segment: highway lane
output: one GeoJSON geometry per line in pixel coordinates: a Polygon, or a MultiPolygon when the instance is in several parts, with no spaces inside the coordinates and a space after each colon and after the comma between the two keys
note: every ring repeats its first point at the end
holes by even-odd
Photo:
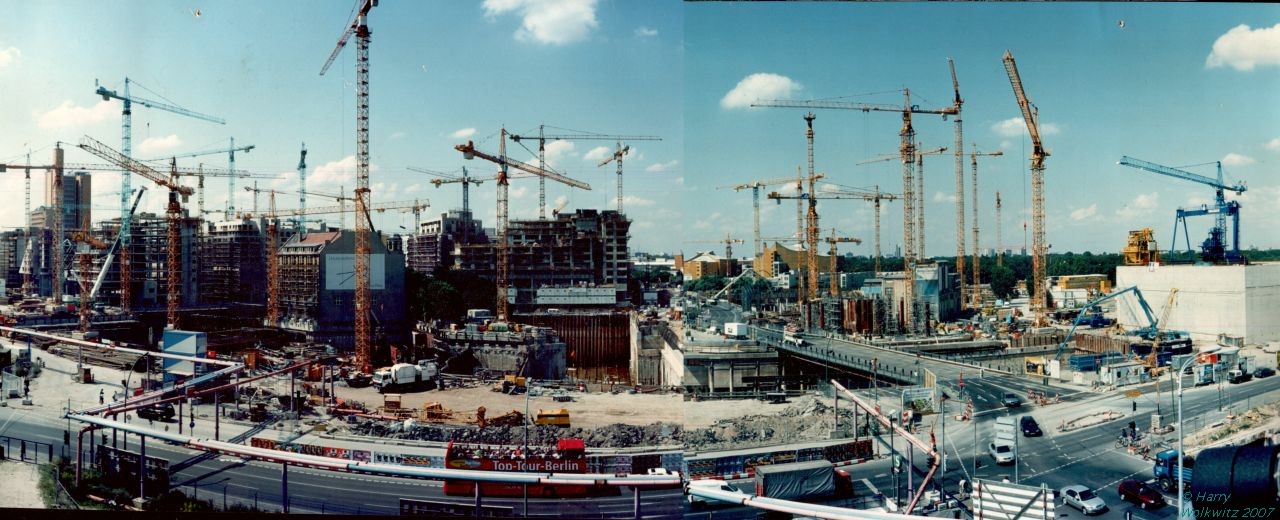
{"type": "MultiPolygon", "coordinates": [[[[467,504],[474,503],[470,497],[452,497],[444,495],[441,482],[429,480],[401,479],[325,471],[291,466],[288,471],[290,511],[320,513],[397,514],[399,497],[467,504]]],[[[269,509],[280,509],[284,499],[280,483],[282,465],[221,456],[196,463],[171,475],[170,482],[173,487],[213,500],[220,506],[225,492],[227,505],[237,502],[269,509]]],[[[631,488],[624,488],[619,496],[578,499],[530,499],[530,514],[548,516],[630,517],[633,510],[631,488]]],[[[20,408],[0,408],[0,435],[53,443],[56,455],[61,448],[66,421],[20,408]]],[[[672,518],[683,513],[684,502],[681,490],[642,490],[641,497],[642,514],[647,518],[672,518]]],[[[167,459],[173,464],[201,456],[203,452],[181,448],[152,440],[147,443],[147,455],[167,459]]],[[[523,510],[523,498],[483,498],[483,504],[509,506],[518,514],[523,510]]],[[[137,451],[137,436],[130,436],[128,448],[137,451]]]]}

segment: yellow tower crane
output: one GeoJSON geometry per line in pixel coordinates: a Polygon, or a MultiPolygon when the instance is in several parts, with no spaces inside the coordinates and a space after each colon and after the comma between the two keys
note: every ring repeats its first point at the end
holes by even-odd
{"type": "MultiPolygon", "coordinates": [[[[752,189],[754,234],[754,256],[758,257],[763,251],[760,222],[760,189],[767,186],[798,183],[798,178],[776,178],[772,179],[762,179],[734,185],[719,186],[718,189],[732,189],[737,192],[748,188],[752,189]]],[[[802,186],[797,184],[797,192],[803,191],[802,186]]],[[[824,178],[824,174],[818,173],[815,178],[824,178]]]]}
{"type": "Polygon", "coordinates": [[[495,283],[498,292],[496,305],[498,320],[506,321],[508,299],[515,296],[508,291],[509,282],[509,248],[507,232],[508,208],[509,166],[542,177],[548,178],[579,189],[590,190],[590,185],[555,172],[506,157],[506,129],[502,128],[499,137],[499,151],[497,155],[488,154],[476,149],[473,142],[469,141],[464,145],[456,145],[455,149],[463,154],[464,158],[469,160],[477,157],[497,164],[499,168],[497,179],[498,192],[497,197],[497,221],[498,230],[497,251],[498,263],[495,283]]]}
{"type": "Polygon", "coordinates": [[[842,237],[836,235],[836,230],[833,228],[830,236],[823,238],[830,246],[829,256],[831,265],[829,277],[830,285],[830,296],[835,297],[839,296],[838,274],[838,252],[837,245],[840,243],[853,243],[859,245],[862,243],[861,239],[850,237],[842,237]]]}
{"type": "Polygon", "coordinates": [[[732,244],[741,244],[745,242],[741,239],[732,238],[731,234],[727,232],[725,238],[716,240],[705,240],[685,241],[685,243],[710,243],[725,244],[725,258],[730,260],[733,258],[732,253],[732,244]]]}
{"type": "MultiPolygon", "coordinates": [[[[980,254],[978,194],[978,174],[977,157],[982,156],[992,157],[1003,156],[1003,151],[986,153],[978,151],[976,144],[973,144],[973,150],[970,154],[972,170],[971,182],[972,186],[972,212],[973,217],[972,228],[972,287],[970,307],[974,309],[981,309],[982,305],[980,286],[980,254]]],[[[960,277],[963,281],[964,274],[961,270],[960,277]]]]}
{"type": "MultiPolygon", "coordinates": [[[[927,155],[941,155],[948,150],[945,146],[935,149],[924,151],[917,150],[915,153],[916,157],[916,164],[915,175],[916,179],[915,192],[916,197],[915,202],[917,209],[915,213],[916,218],[917,256],[922,260],[927,257],[925,250],[925,226],[924,195],[925,191],[923,183],[924,179],[923,172],[924,168],[923,157],[927,155]]],[[[886,161],[900,159],[900,154],[884,155],[870,160],[857,163],[857,165],[864,165],[886,161]]]]}
{"type": "Polygon", "coordinates": [[[1026,97],[1014,57],[1007,49],[1002,59],[1016,99],[1022,114],[1033,145],[1030,161],[1032,193],[1032,276],[1031,305],[1035,326],[1044,326],[1047,322],[1046,276],[1047,248],[1044,224],[1044,160],[1049,154],[1042,143],[1039,129],[1038,110],[1026,97]]]}

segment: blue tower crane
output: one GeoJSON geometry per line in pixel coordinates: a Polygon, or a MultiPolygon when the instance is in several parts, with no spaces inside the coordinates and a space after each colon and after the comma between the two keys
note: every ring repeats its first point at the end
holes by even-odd
{"type": "Polygon", "coordinates": [[[1181,224],[1188,251],[1192,250],[1186,230],[1186,218],[1211,214],[1215,216],[1215,225],[1210,231],[1210,236],[1201,244],[1201,257],[1203,261],[1213,263],[1241,263],[1245,261],[1239,250],[1239,201],[1225,201],[1224,191],[1232,191],[1239,195],[1247,190],[1247,186],[1242,181],[1232,185],[1224,183],[1221,162],[1217,162],[1217,179],[1125,156],[1117,163],[1159,174],[1191,181],[1210,186],[1216,190],[1215,201],[1212,206],[1206,204],[1198,208],[1181,208],[1177,210],[1171,247],[1176,247],[1176,238],[1181,224]],[[1228,216],[1232,217],[1232,234],[1231,251],[1226,251],[1226,220],[1228,216]]]}

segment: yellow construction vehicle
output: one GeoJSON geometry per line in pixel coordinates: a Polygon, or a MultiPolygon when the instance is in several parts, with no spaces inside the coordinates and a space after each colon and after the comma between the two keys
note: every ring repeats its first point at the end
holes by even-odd
{"type": "Polygon", "coordinates": [[[495,392],[501,392],[505,394],[517,394],[527,392],[526,378],[522,376],[509,375],[505,375],[502,380],[497,382],[491,390],[495,392]]]}
{"type": "Polygon", "coordinates": [[[549,425],[558,426],[566,428],[570,427],[570,415],[568,409],[561,409],[545,410],[539,409],[535,417],[534,423],[538,425],[549,425]]]}

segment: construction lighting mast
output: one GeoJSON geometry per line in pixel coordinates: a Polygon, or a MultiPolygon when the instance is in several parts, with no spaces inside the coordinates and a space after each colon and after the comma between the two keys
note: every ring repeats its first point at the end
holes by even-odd
{"type": "MultiPolygon", "coordinates": [[[[979,208],[978,199],[978,175],[977,156],[994,157],[1002,156],[1004,152],[1000,151],[988,153],[979,152],[975,143],[970,155],[971,159],[972,173],[971,181],[972,187],[972,279],[973,279],[970,306],[975,309],[981,309],[980,272],[979,208]]],[[[963,279],[965,273],[961,272],[959,277],[963,279]]]]}
{"type": "Polygon", "coordinates": [[[893,112],[901,112],[904,124],[900,132],[900,152],[903,163],[904,238],[903,257],[905,281],[904,286],[904,321],[908,326],[908,331],[913,333],[916,329],[914,307],[916,303],[915,284],[915,265],[916,259],[914,229],[915,217],[915,199],[913,185],[915,154],[914,130],[911,125],[911,114],[916,113],[941,115],[944,119],[949,116],[958,114],[958,108],[954,106],[937,109],[923,109],[910,103],[909,89],[903,89],[904,103],[901,107],[894,105],[821,100],[772,100],[753,103],[752,107],[767,107],[856,110],[866,113],[874,111],[893,112]]]}
{"type": "Polygon", "coordinates": [[[1041,142],[1038,124],[1038,111],[1026,97],[1013,55],[1007,49],[1002,60],[1004,64],[1033,145],[1031,158],[1032,212],[1033,229],[1032,236],[1032,246],[1033,282],[1031,306],[1036,326],[1046,325],[1047,301],[1045,296],[1047,249],[1044,225],[1044,159],[1049,155],[1041,142]]]}
{"type": "Polygon", "coordinates": [[[342,51],[354,32],[356,36],[357,49],[356,64],[357,102],[356,123],[356,142],[357,186],[355,190],[356,207],[354,279],[355,283],[355,319],[354,336],[356,368],[367,374],[371,371],[371,330],[369,316],[371,308],[371,299],[369,283],[370,235],[368,206],[370,202],[369,173],[369,49],[371,34],[367,24],[367,14],[378,4],[377,0],[358,0],[354,17],[347,24],[334,49],[320,71],[320,76],[324,74],[342,51]]]}
{"type": "Polygon", "coordinates": [[[590,191],[590,185],[549,170],[544,169],[511,159],[506,156],[506,130],[501,128],[499,139],[499,154],[495,156],[477,150],[471,141],[464,145],[456,145],[455,149],[463,153],[464,158],[469,160],[477,157],[500,165],[497,180],[498,190],[497,199],[498,263],[495,283],[497,287],[497,314],[499,320],[504,321],[509,317],[507,313],[509,276],[509,248],[507,231],[508,211],[508,189],[509,183],[508,168],[512,167],[541,177],[545,177],[570,186],[590,191]]]}
{"type": "Polygon", "coordinates": [[[861,244],[861,239],[850,237],[841,237],[836,235],[836,230],[833,228],[829,237],[823,238],[830,246],[830,251],[829,256],[831,265],[829,278],[830,284],[830,295],[832,298],[839,296],[839,289],[837,277],[838,267],[838,252],[837,245],[840,243],[848,243],[861,244]]]}
{"type": "MultiPolygon", "coordinates": [[[[132,158],[131,137],[131,123],[132,105],[135,103],[144,107],[158,109],[189,117],[219,124],[226,124],[225,119],[196,112],[171,104],[130,96],[130,80],[127,76],[124,81],[123,95],[113,90],[108,90],[95,80],[95,94],[101,96],[104,101],[114,98],[121,100],[123,104],[122,113],[122,142],[120,152],[124,157],[132,158]]],[[[129,213],[129,195],[132,191],[131,186],[131,172],[126,169],[121,172],[121,221],[120,234],[123,238],[120,254],[121,294],[121,307],[126,314],[130,311],[132,296],[132,273],[130,256],[131,230],[132,217],[129,213]]]]}
{"type": "MultiPolygon", "coordinates": [[[[539,125],[539,132],[537,136],[525,136],[510,134],[512,141],[519,142],[526,139],[536,139],[538,143],[538,168],[546,169],[545,156],[545,145],[548,140],[607,140],[617,142],[618,150],[622,150],[622,143],[632,141],[660,141],[661,137],[653,136],[633,135],[629,136],[619,135],[609,135],[586,132],[582,133],[549,135],[545,134],[545,125],[539,125]]],[[[546,177],[539,177],[539,220],[546,220],[546,204],[545,193],[546,177]]],[[[622,194],[622,161],[616,150],[614,155],[618,160],[618,212],[622,212],[621,202],[622,194]]],[[[608,160],[599,165],[607,164],[608,160]]]]}
{"type": "MultiPolygon", "coordinates": [[[[179,262],[181,246],[179,229],[181,224],[181,201],[185,201],[194,192],[191,188],[178,184],[176,160],[171,161],[171,174],[167,177],[155,170],[148,165],[125,155],[86,135],[81,141],[79,147],[97,156],[145,178],[169,190],[169,201],[165,211],[168,229],[167,260],[168,273],[166,273],[168,289],[167,322],[170,328],[178,329],[179,291],[182,274],[179,262]]],[[[122,254],[122,270],[124,257],[122,254]]]]}
{"type": "MultiPolygon", "coordinates": [[[[758,257],[763,251],[763,247],[760,226],[760,188],[767,186],[794,183],[797,179],[787,178],[777,178],[773,179],[763,179],[741,184],[721,186],[717,189],[732,189],[735,191],[740,191],[748,188],[752,189],[755,257],[758,257]]],[[[815,176],[819,179],[824,178],[825,174],[820,173],[815,176]]],[[[803,191],[798,185],[798,193],[803,191]]]]}

